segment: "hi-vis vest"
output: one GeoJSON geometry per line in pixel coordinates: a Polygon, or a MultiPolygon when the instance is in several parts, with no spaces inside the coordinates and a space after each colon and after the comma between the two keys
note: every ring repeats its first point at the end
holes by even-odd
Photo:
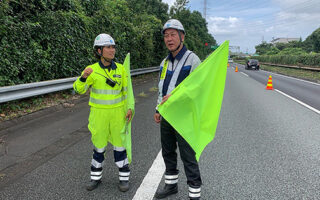
{"type": "Polygon", "coordinates": [[[117,68],[109,71],[108,69],[102,69],[99,64],[99,62],[95,63],[95,64],[87,66],[93,69],[93,71],[90,75],[85,82],[80,81],[80,77],[74,82],[73,87],[76,92],[80,94],[84,94],[88,89],[91,85],[90,92],[90,96],[89,105],[93,107],[100,108],[112,108],[120,106],[123,106],[127,97],[127,74],[122,64],[116,63],[117,68]],[[106,83],[106,76],[116,82],[115,86],[112,87],[106,83]]]}
{"type": "Polygon", "coordinates": [[[171,93],[171,91],[183,80],[178,80],[179,77],[183,79],[187,77],[200,63],[201,62],[197,55],[192,52],[193,51],[187,50],[186,51],[180,60],[175,59],[173,64],[168,57],[163,60],[160,66],[160,80],[158,86],[159,90],[159,94],[157,104],[161,103],[163,96],[164,96],[171,93]],[[163,95],[163,90],[165,79],[168,78],[167,74],[171,72],[171,79],[168,86],[167,92],[163,95]]]}

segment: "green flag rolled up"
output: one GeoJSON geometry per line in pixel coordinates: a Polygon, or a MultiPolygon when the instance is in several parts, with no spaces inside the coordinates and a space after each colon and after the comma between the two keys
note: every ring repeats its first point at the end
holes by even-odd
{"type": "MultiPolygon", "coordinates": [[[[130,69],[130,53],[128,53],[123,64],[127,74],[128,75],[127,80],[127,98],[126,100],[125,107],[126,113],[130,108],[132,111],[132,119],[134,115],[134,104],[135,104],[133,91],[131,78],[130,69]]],[[[126,149],[128,161],[130,164],[132,160],[131,141],[131,120],[130,122],[126,122],[126,123],[121,132],[121,136],[122,142],[123,145],[126,149]]]]}
{"type": "Polygon", "coordinates": [[[190,145],[196,153],[196,158],[198,162],[203,150],[214,138],[219,118],[221,106],[223,98],[226,77],[229,48],[229,41],[226,41],[205,60],[184,80],[171,92],[171,95],[167,101],[161,105],[158,105],[158,110],[160,113],[190,145]]]}

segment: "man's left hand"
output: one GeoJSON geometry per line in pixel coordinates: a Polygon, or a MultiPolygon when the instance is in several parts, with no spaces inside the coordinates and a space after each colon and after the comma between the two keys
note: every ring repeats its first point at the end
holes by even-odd
{"type": "Polygon", "coordinates": [[[127,113],[125,118],[126,118],[128,122],[130,122],[132,118],[132,112],[130,108],[127,113]]]}
{"type": "Polygon", "coordinates": [[[172,95],[170,94],[167,95],[162,98],[162,100],[160,104],[162,104],[168,100],[168,98],[172,95]]]}

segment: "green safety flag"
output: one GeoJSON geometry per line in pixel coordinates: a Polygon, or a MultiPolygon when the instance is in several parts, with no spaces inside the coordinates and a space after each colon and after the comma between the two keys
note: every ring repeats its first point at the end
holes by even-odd
{"type": "MultiPolygon", "coordinates": [[[[130,70],[130,53],[128,53],[123,64],[125,69],[128,76],[127,81],[127,98],[125,103],[125,107],[126,113],[130,107],[130,110],[131,108],[133,114],[132,117],[133,118],[135,112],[134,110],[134,106],[135,102],[134,97],[132,85],[130,70]]],[[[126,121],[125,127],[122,129],[121,134],[122,143],[126,149],[128,161],[129,161],[130,164],[132,160],[131,143],[131,124],[132,118],[130,122],[128,122],[126,121]]]]}
{"type": "Polygon", "coordinates": [[[158,105],[158,110],[160,113],[190,145],[195,152],[197,161],[199,161],[200,156],[205,147],[214,139],[215,133],[219,118],[221,106],[223,98],[226,77],[229,47],[229,41],[226,41],[205,60],[184,80],[171,92],[171,95],[166,102],[161,105],[158,105]]]}

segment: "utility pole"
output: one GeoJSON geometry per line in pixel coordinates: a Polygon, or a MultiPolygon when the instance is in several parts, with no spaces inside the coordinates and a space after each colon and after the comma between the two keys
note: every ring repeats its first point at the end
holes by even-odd
{"type": "Polygon", "coordinates": [[[204,0],[204,7],[203,16],[205,20],[206,18],[206,14],[207,6],[207,2],[208,1],[204,0]]]}

